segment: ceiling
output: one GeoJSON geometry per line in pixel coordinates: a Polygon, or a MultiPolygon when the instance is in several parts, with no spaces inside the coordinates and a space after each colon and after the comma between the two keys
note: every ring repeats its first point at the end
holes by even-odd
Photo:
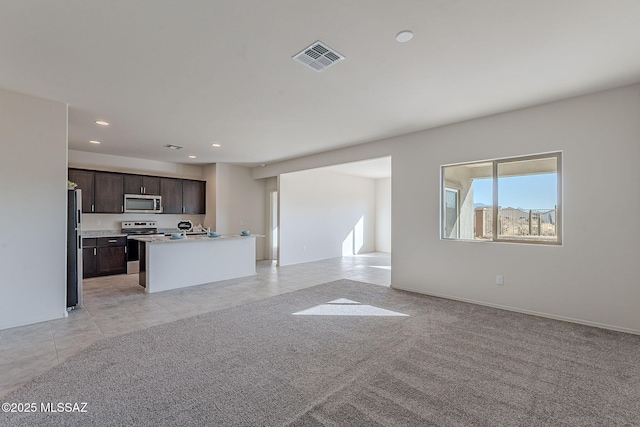
{"type": "Polygon", "coordinates": [[[403,134],[640,81],[640,0],[420,0],[355,0],[343,1],[275,0],[269,1],[175,0],[2,0],[0,7],[0,88],[69,103],[69,149],[186,164],[221,162],[256,165],[403,134]],[[318,74],[291,58],[318,39],[346,58],[318,74]],[[399,44],[394,36],[404,29],[415,33],[411,41],[399,44]],[[167,143],[183,146],[179,151],[163,148],[167,143]],[[96,125],[95,120],[109,121],[107,128],[96,125]]]}

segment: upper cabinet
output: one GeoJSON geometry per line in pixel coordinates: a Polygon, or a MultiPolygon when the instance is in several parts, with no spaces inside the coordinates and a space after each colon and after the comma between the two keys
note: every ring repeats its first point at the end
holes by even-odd
{"type": "Polygon", "coordinates": [[[78,184],[77,188],[82,190],[82,211],[85,213],[90,213],[95,212],[94,195],[94,182],[95,172],[91,171],[76,169],[68,169],[68,180],[78,184]]]}
{"type": "Polygon", "coordinates": [[[188,180],[169,178],[161,178],[160,187],[160,192],[162,199],[163,213],[183,214],[206,214],[206,209],[205,203],[206,199],[206,182],[202,181],[188,180]]]}
{"type": "Polygon", "coordinates": [[[68,179],[78,184],[78,188],[83,189],[83,213],[123,213],[124,194],[162,195],[162,213],[171,214],[206,214],[206,182],[186,179],[159,177],[111,172],[77,169],[69,168],[68,173],[68,179]]]}
{"type": "Polygon", "coordinates": [[[183,197],[182,195],[183,213],[188,214],[206,214],[206,183],[202,181],[183,180],[183,197]]]}
{"type": "Polygon", "coordinates": [[[135,194],[158,195],[160,194],[160,177],[126,174],[124,177],[124,194],[135,194]]]}
{"type": "Polygon", "coordinates": [[[183,207],[182,200],[183,196],[182,189],[182,180],[173,178],[160,178],[160,194],[162,197],[162,203],[163,213],[168,214],[178,214],[183,213],[183,207]]]}
{"type": "Polygon", "coordinates": [[[94,192],[95,206],[95,212],[100,213],[122,213],[124,210],[124,178],[123,174],[106,172],[95,172],[94,192]]]}

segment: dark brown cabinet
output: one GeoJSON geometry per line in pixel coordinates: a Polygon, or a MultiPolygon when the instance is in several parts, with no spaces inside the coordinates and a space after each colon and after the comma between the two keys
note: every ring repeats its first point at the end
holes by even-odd
{"type": "Polygon", "coordinates": [[[122,213],[124,200],[124,174],[104,172],[96,172],[94,186],[95,213],[122,213]]]}
{"type": "Polygon", "coordinates": [[[76,183],[83,192],[83,213],[124,213],[124,194],[162,195],[162,213],[171,214],[206,214],[206,182],[194,180],[100,171],[77,169],[69,168],[68,173],[68,179],[76,183]]]}
{"type": "Polygon", "coordinates": [[[202,181],[188,180],[169,178],[161,178],[160,183],[160,193],[162,197],[163,213],[182,214],[206,214],[206,182],[202,181]]]}
{"type": "Polygon", "coordinates": [[[83,278],[93,277],[97,276],[97,239],[93,238],[83,238],[83,278]]]}
{"type": "Polygon", "coordinates": [[[83,277],[87,278],[91,277],[126,273],[127,264],[126,263],[126,247],[127,241],[126,237],[103,237],[99,238],[83,238],[83,277]]]}
{"type": "Polygon", "coordinates": [[[124,194],[135,194],[160,195],[160,177],[137,175],[128,174],[124,176],[124,194]]]}
{"type": "Polygon", "coordinates": [[[91,171],[76,169],[68,169],[68,180],[78,184],[78,188],[82,190],[82,209],[83,213],[91,213],[95,211],[94,198],[94,180],[95,172],[91,171]]]}
{"type": "Polygon", "coordinates": [[[162,197],[162,203],[163,213],[168,214],[179,214],[183,213],[183,184],[181,179],[167,178],[160,178],[160,194],[162,197]]]}
{"type": "Polygon", "coordinates": [[[206,183],[202,181],[183,180],[183,213],[188,214],[206,214],[206,193],[205,195],[206,187],[206,183]]]}

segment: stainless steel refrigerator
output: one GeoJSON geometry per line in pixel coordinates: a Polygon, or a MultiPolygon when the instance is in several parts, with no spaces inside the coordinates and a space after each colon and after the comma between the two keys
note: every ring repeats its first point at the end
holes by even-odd
{"type": "Polygon", "coordinates": [[[68,190],[67,234],[67,310],[72,310],[82,305],[82,271],[83,264],[82,255],[83,251],[82,246],[81,223],[82,219],[82,193],[79,188],[74,190],[68,190]]]}

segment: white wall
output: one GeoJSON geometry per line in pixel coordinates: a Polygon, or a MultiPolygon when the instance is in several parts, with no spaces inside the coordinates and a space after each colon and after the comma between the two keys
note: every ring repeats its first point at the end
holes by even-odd
{"type": "Polygon", "coordinates": [[[273,247],[274,242],[272,230],[277,234],[279,201],[276,193],[275,204],[275,209],[272,205],[271,197],[273,193],[278,191],[278,181],[277,177],[272,177],[264,179],[265,185],[265,235],[264,244],[265,246],[264,259],[277,259],[277,248],[274,252],[273,247]]]}
{"type": "Polygon", "coordinates": [[[217,196],[216,191],[216,178],[217,164],[211,164],[203,167],[203,179],[207,181],[206,190],[206,213],[203,226],[212,228],[210,230],[216,230],[216,200],[217,196]]]}
{"type": "Polygon", "coordinates": [[[311,170],[280,175],[280,266],[342,256],[344,252],[351,254],[375,251],[375,180],[321,170],[311,170]]]}
{"type": "Polygon", "coordinates": [[[0,90],[0,145],[2,153],[0,157],[0,224],[4,225],[0,238],[0,329],[63,317],[66,312],[66,242],[67,108],[66,104],[0,90]]]}
{"type": "MultiPolygon", "coordinates": [[[[266,235],[265,223],[266,213],[264,200],[266,196],[265,180],[254,180],[251,175],[251,169],[246,167],[218,163],[216,167],[216,231],[222,234],[238,234],[243,230],[248,230],[253,234],[266,235]]],[[[256,243],[256,259],[260,260],[266,257],[264,238],[259,237],[256,243]]]]}
{"type": "Polygon", "coordinates": [[[375,186],[376,194],[375,201],[376,205],[375,222],[375,251],[391,253],[391,215],[392,201],[391,178],[375,179],[375,186]]]}
{"type": "Polygon", "coordinates": [[[638,190],[640,175],[640,85],[628,86],[371,143],[255,168],[252,175],[256,178],[303,169],[391,155],[393,168],[392,287],[443,296],[637,333],[640,333],[640,261],[639,257],[640,223],[634,216],[640,209],[638,190]],[[553,151],[563,150],[563,246],[557,246],[439,240],[440,192],[440,165],[553,151]],[[504,275],[504,286],[495,285],[496,274],[504,275]]]}

